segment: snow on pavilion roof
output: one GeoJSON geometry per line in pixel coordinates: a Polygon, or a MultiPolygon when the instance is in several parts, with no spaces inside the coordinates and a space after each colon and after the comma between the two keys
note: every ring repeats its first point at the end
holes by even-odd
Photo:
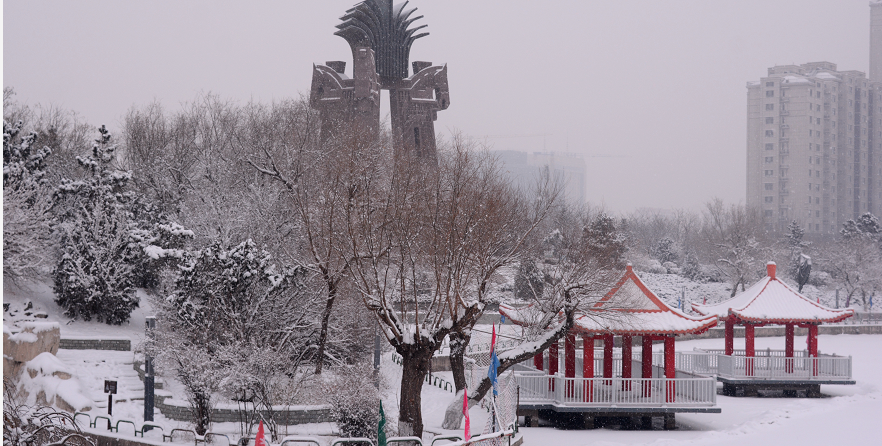
{"type": "Polygon", "coordinates": [[[776,277],[775,272],[775,264],[771,261],[767,267],[768,275],[764,278],[733,298],[717,304],[707,305],[691,303],[693,310],[704,315],[714,315],[724,319],[731,315],[740,321],[763,323],[807,323],[838,322],[854,315],[854,311],[850,309],[841,310],[831,309],[813,301],[798,293],[776,277]]]}
{"type": "Polygon", "coordinates": [[[588,333],[605,333],[639,335],[650,334],[672,334],[701,333],[716,325],[718,320],[716,316],[693,317],[685,314],[669,306],[651,291],[634,272],[632,266],[628,265],[625,274],[614,287],[598,302],[593,307],[577,318],[575,325],[575,330],[588,333]]]}
{"type": "MultiPolygon", "coordinates": [[[[693,317],[685,314],[669,306],[648,289],[634,272],[629,264],[626,273],[610,291],[591,308],[577,315],[573,330],[588,334],[605,334],[628,335],[701,333],[716,325],[718,320],[716,316],[693,317]]],[[[538,316],[532,306],[517,308],[504,304],[500,304],[500,311],[517,324],[526,325],[528,320],[538,320],[538,316]]]]}

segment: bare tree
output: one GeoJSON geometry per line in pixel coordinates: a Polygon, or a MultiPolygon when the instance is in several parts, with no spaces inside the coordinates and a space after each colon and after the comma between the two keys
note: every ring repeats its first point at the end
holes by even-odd
{"type": "Polygon", "coordinates": [[[746,282],[750,282],[766,262],[764,257],[769,255],[768,243],[764,243],[762,225],[757,210],[740,205],[725,206],[722,200],[716,199],[707,203],[704,216],[703,237],[709,248],[710,255],[714,256],[716,265],[723,274],[728,277],[732,285],[731,297],[737,293],[739,284],[744,292],[746,282]]]}
{"type": "MultiPolygon", "coordinates": [[[[253,160],[248,161],[257,171],[283,184],[301,236],[303,255],[310,259],[306,266],[314,271],[325,290],[324,306],[320,319],[320,327],[315,357],[315,374],[321,374],[326,359],[326,349],[332,312],[343,281],[349,273],[352,255],[348,248],[346,213],[345,209],[359,192],[357,183],[363,171],[360,166],[365,158],[379,143],[373,134],[355,131],[350,133],[343,132],[319,147],[312,138],[299,138],[284,154],[275,154],[267,147],[262,148],[264,160],[259,164],[253,160]]],[[[307,114],[306,119],[317,119],[311,114],[307,114]]]]}
{"type": "MultiPolygon", "coordinates": [[[[616,314],[600,314],[588,311],[611,287],[621,275],[608,256],[598,255],[597,247],[585,242],[584,230],[597,220],[586,211],[560,207],[549,221],[543,222],[542,228],[545,244],[535,244],[520,254],[539,258],[535,265],[545,282],[540,292],[529,294],[528,304],[518,312],[525,327],[525,343],[516,348],[499,353],[500,364],[496,373],[502,373],[511,367],[532,357],[567,335],[573,327],[577,316],[588,317],[615,318],[616,314]],[[553,249],[548,249],[550,244],[554,244],[553,249]]],[[[445,414],[444,427],[450,429],[458,428],[462,420],[462,392],[449,406],[445,414]]],[[[475,389],[470,389],[468,403],[470,407],[478,403],[492,387],[491,380],[485,376],[475,389]]]]}

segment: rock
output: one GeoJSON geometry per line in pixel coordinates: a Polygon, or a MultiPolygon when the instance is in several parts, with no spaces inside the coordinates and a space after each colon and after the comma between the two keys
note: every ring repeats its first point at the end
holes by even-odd
{"type": "Polygon", "coordinates": [[[22,364],[35,358],[46,351],[53,355],[57,353],[60,341],[60,328],[57,322],[26,322],[21,324],[21,332],[13,333],[4,326],[3,346],[4,364],[4,377],[7,378],[16,376],[22,364]]]}

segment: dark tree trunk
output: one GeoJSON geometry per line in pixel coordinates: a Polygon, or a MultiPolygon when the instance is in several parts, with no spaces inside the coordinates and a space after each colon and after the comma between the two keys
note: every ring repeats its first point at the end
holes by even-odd
{"type": "Polygon", "coordinates": [[[192,407],[195,427],[195,432],[199,435],[205,435],[210,424],[211,409],[210,398],[206,393],[200,392],[195,392],[193,395],[192,407]]]}
{"type": "Polygon", "coordinates": [[[330,317],[337,292],[337,288],[336,284],[326,278],[328,285],[328,296],[326,302],[326,306],[323,312],[322,316],[320,332],[318,343],[318,347],[315,360],[316,364],[315,371],[315,375],[320,375],[322,372],[323,365],[328,334],[328,326],[330,317]]]}
{"type": "Polygon", "coordinates": [[[455,388],[458,393],[467,386],[467,381],[465,375],[464,358],[467,347],[470,341],[470,337],[462,333],[453,331],[449,333],[450,349],[450,353],[449,357],[455,388]]]}
{"type": "Polygon", "coordinates": [[[403,370],[401,383],[400,398],[399,435],[422,437],[423,427],[421,408],[421,393],[424,380],[429,370],[429,366],[434,349],[430,347],[423,347],[416,345],[409,345],[398,349],[398,353],[402,355],[402,362],[403,370]]]}

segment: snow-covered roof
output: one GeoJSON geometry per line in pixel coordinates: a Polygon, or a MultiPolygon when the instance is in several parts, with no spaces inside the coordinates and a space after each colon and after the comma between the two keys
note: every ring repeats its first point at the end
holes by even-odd
{"type": "Polygon", "coordinates": [[[803,77],[799,76],[787,75],[789,76],[784,76],[784,83],[811,83],[811,81],[803,77]]]}
{"type": "MultiPolygon", "coordinates": [[[[587,334],[606,333],[621,335],[672,334],[701,333],[717,324],[718,318],[714,315],[698,317],[687,315],[669,306],[652,292],[639,278],[628,264],[625,274],[607,294],[590,308],[577,316],[573,330],[587,334]]],[[[500,311],[517,324],[523,324],[527,321],[539,319],[533,314],[536,310],[532,306],[522,307],[518,309],[505,304],[500,304],[500,311]]]]}
{"type": "Polygon", "coordinates": [[[588,333],[606,333],[639,335],[646,334],[674,334],[701,333],[717,324],[717,316],[692,317],[669,306],[651,291],[640,279],[629,264],[624,275],[615,286],[592,308],[576,319],[576,330],[588,333]]]}
{"type": "Polygon", "coordinates": [[[815,75],[816,78],[823,79],[839,79],[838,77],[828,72],[820,72],[815,75]]]}
{"type": "Polygon", "coordinates": [[[840,310],[828,308],[807,298],[791,288],[785,283],[777,278],[775,273],[776,267],[774,262],[769,262],[767,269],[767,276],[744,291],[731,299],[717,304],[705,305],[696,303],[692,303],[693,310],[704,315],[713,315],[722,318],[733,317],[738,320],[749,322],[766,323],[809,323],[838,322],[854,315],[854,311],[850,309],[840,310]]]}

